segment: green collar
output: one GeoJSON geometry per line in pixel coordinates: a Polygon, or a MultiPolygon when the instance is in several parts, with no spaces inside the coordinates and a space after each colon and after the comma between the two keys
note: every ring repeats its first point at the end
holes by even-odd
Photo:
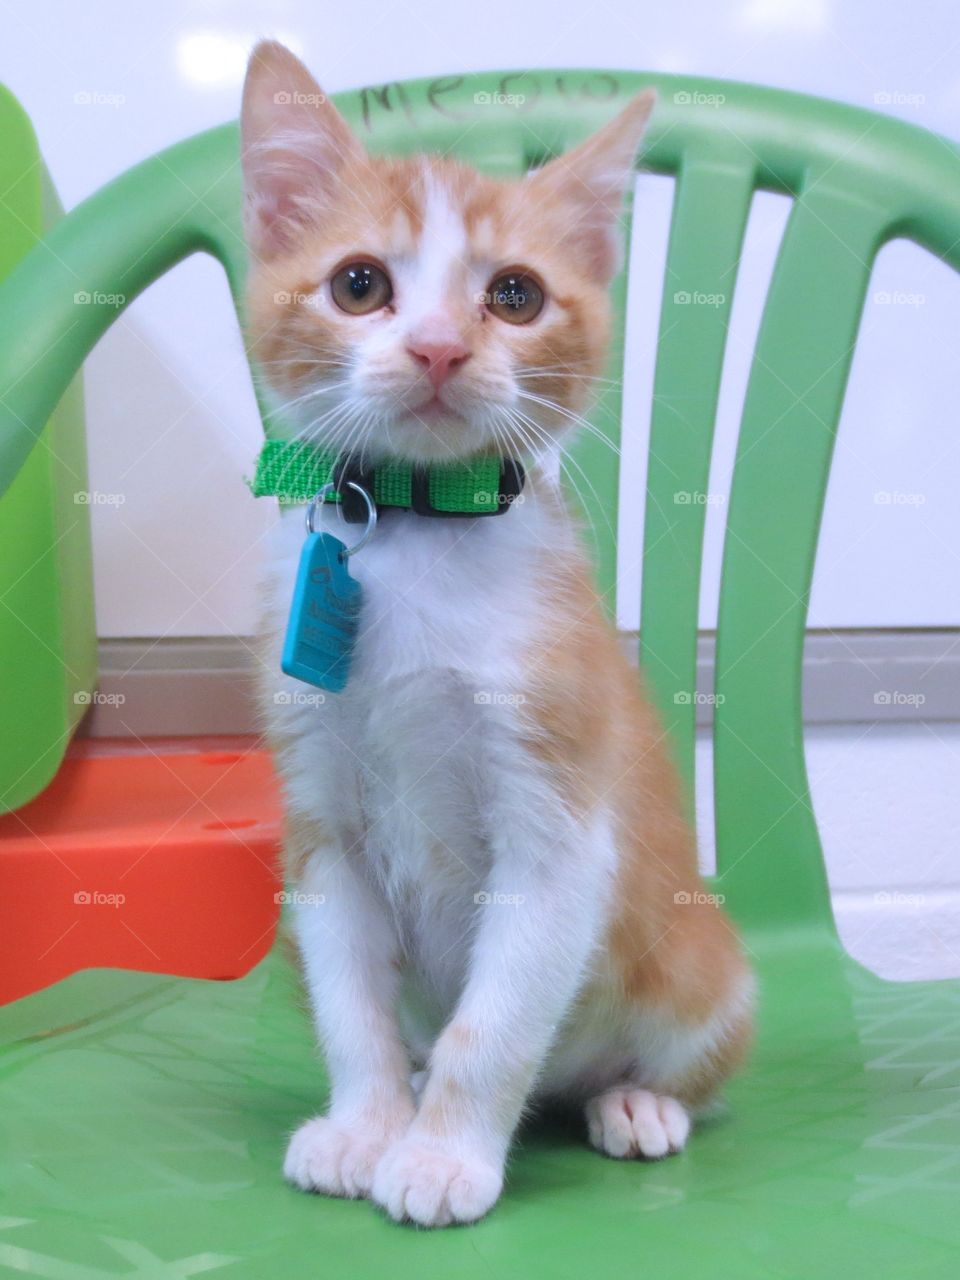
{"type": "MultiPolygon", "coordinates": [[[[476,516],[501,514],[520,494],[525,479],[522,465],[514,459],[483,458],[455,464],[439,464],[426,467],[396,462],[361,469],[355,458],[342,459],[337,453],[296,441],[268,440],[259,455],[251,488],[254,497],[275,496],[284,504],[309,503],[328,483],[342,486],[347,479],[361,485],[373,497],[378,507],[406,508],[428,516],[476,516]]],[[[341,501],[336,489],[327,495],[327,501],[341,501]]]]}

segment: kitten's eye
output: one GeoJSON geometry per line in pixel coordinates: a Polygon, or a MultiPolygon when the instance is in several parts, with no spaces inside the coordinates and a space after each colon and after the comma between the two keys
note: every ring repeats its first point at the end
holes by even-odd
{"type": "Polygon", "coordinates": [[[488,310],[502,320],[512,324],[523,324],[532,321],[542,310],[544,303],[544,293],[540,285],[530,276],[520,271],[511,271],[494,280],[489,287],[487,304],[488,310]]]}
{"type": "Polygon", "coordinates": [[[386,272],[374,263],[356,262],[341,267],[331,278],[331,291],[333,299],[340,309],[353,315],[365,315],[382,308],[391,301],[393,294],[392,284],[386,272]]]}

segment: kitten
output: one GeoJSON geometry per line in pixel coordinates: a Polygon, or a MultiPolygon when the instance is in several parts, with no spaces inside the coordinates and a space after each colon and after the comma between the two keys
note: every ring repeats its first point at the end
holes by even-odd
{"type": "MultiPolygon", "coordinates": [[[[303,537],[303,507],[285,511],[275,531],[266,586],[263,703],[287,800],[287,875],[299,891],[294,919],[314,1016],[332,1080],[328,1114],[307,1121],[291,1138],[283,1172],[298,1187],[335,1196],[369,1196],[395,1218],[433,1226],[480,1219],[500,1196],[511,1135],[532,1099],[563,1099],[583,1108],[590,1144],[612,1158],[660,1158],[685,1146],[691,1109],[705,1102],[743,1058],[750,1030],[751,979],[730,924],[703,892],[693,838],[657,720],[594,595],[589,567],[549,463],[602,371],[610,321],[607,287],[619,264],[618,216],[653,95],[643,93],[583,145],[517,182],[495,181],[444,157],[371,158],[299,61],[278,43],[255,48],[243,96],[242,131],[250,269],[247,311],[251,357],[297,436],[377,462],[436,463],[488,455],[524,461],[530,472],[520,500],[497,517],[450,519],[386,510],[371,542],[349,565],[366,594],[348,686],[320,700],[280,670],[280,651],[303,537]]],[[[361,530],[324,507],[323,525],[349,543],[361,530]]]]}

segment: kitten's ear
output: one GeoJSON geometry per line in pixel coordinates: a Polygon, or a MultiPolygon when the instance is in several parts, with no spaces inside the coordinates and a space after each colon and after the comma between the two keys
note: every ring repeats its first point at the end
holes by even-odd
{"type": "Polygon", "coordinates": [[[245,225],[249,246],[257,256],[268,257],[294,244],[299,230],[329,198],[342,167],[350,157],[362,158],[365,153],[360,143],[304,65],[284,46],[271,40],[258,43],[251,54],[244,87],[241,120],[242,159],[245,185],[245,225]]]}
{"type": "Polygon", "coordinates": [[[624,195],[633,178],[635,157],[656,99],[655,90],[648,89],[635,96],[620,113],[580,145],[548,163],[543,169],[531,174],[528,180],[537,197],[551,202],[558,199],[571,209],[573,219],[568,240],[572,251],[578,253],[588,272],[606,283],[615,275],[622,262],[623,247],[619,221],[624,195]]]}

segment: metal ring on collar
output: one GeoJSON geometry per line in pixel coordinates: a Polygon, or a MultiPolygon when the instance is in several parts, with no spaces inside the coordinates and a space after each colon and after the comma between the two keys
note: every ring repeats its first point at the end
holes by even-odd
{"type": "MultiPolygon", "coordinates": [[[[363,535],[353,546],[344,548],[343,556],[350,556],[362,549],[369,541],[377,525],[377,510],[375,502],[366,488],[351,481],[347,481],[348,487],[362,495],[367,507],[367,522],[363,535]]],[[[316,532],[315,525],[316,514],[328,495],[335,487],[332,482],[328,482],[309,503],[306,514],[306,527],[309,534],[316,532]]]]}

